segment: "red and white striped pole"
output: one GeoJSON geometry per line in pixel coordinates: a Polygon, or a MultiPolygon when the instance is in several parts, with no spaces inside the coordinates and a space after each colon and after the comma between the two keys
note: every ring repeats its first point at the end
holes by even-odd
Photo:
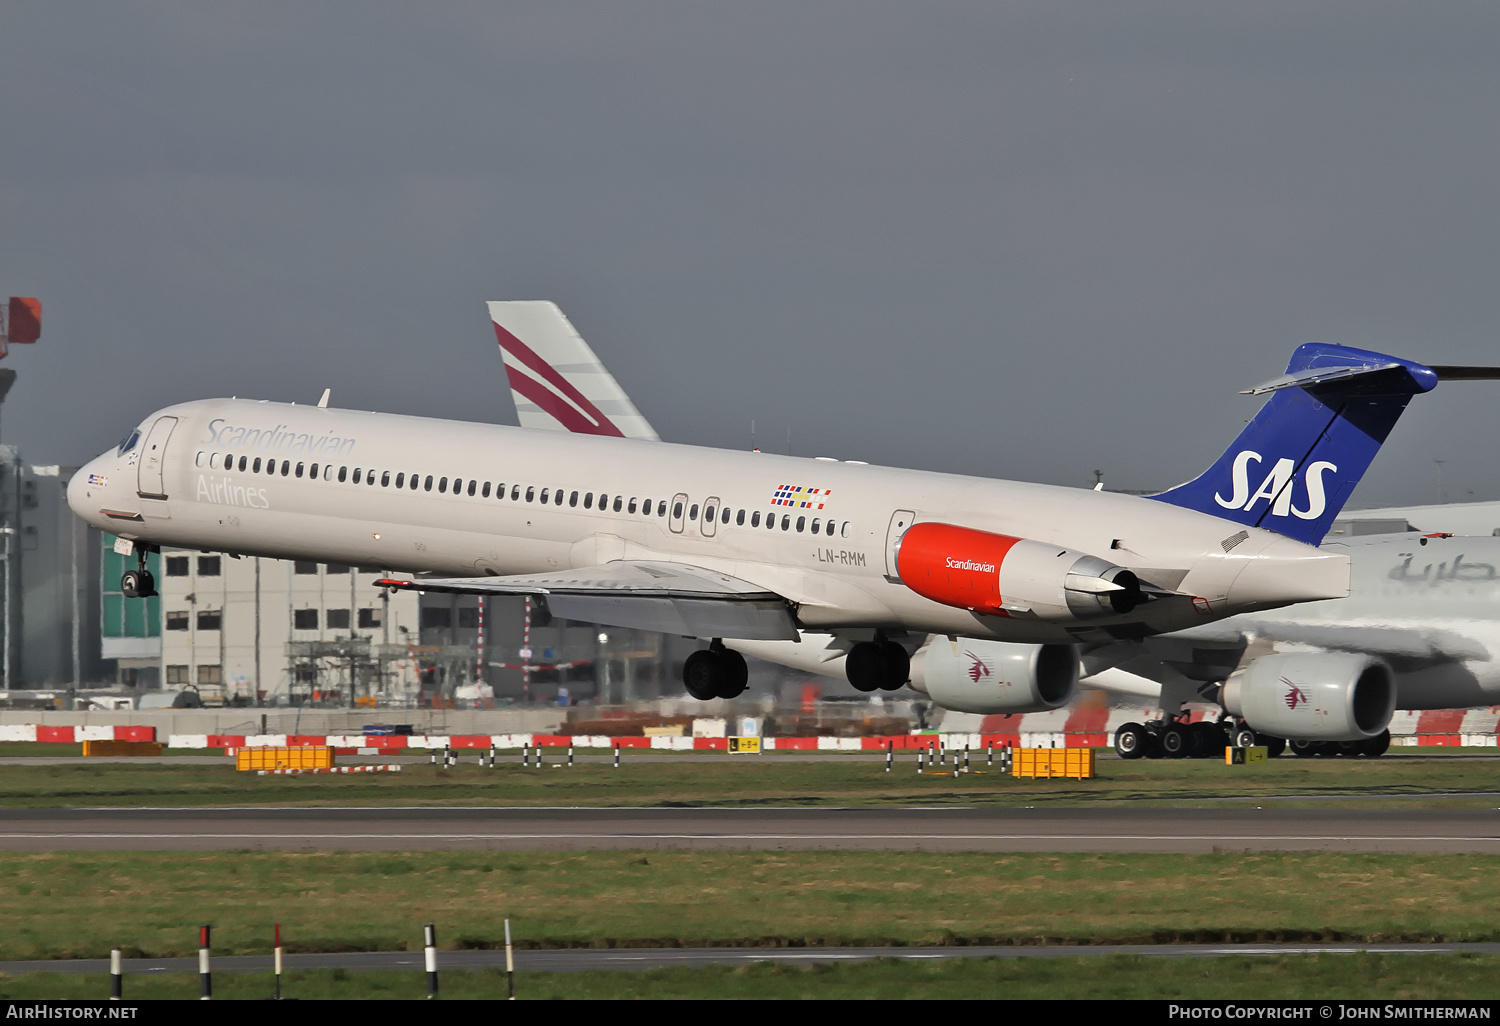
{"type": "Polygon", "coordinates": [[[531,700],[530,676],[531,672],[531,646],[530,639],[532,600],[529,595],[525,598],[524,607],[522,658],[523,684],[523,700],[529,704],[531,700]]]}
{"type": "Polygon", "coordinates": [[[210,960],[210,936],[211,926],[206,924],[200,927],[199,969],[200,979],[200,1000],[210,1000],[212,996],[212,990],[210,960]]]}
{"type": "Polygon", "coordinates": [[[283,967],[283,949],[280,937],[279,921],[274,928],[274,997],[278,1000],[282,998],[281,986],[283,967]]]}

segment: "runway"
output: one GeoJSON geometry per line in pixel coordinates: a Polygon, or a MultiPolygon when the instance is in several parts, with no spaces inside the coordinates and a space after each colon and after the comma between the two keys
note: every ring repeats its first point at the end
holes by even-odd
{"type": "MultiPolygon", "coordinates": [[[[1218,944],[1047,946],[756,948],[519,949],[514,953],[516,972],[637,971],[652,969],[717,965],[737,966],[763,962],[797,965],[864,961],[880,958],[929,961],[958,958],[1050,958],[1125,955],[1170,958],[1370,953],[1430,955],[1460,953],[1500,955],[1500,943],[1440,943],[1434,944],[1218,944]]],[[[420,971],[424,966],[422,951],[391,952],[297,953],[284,955],[284,969],[289,972],[337,968],[358,971],[383,970],[420,971]]],[[[109,959],[0,961],[0,976],[44,972],[79,974],[109,972],[109,959]]],[[[505,968],[504,950],[443,951],[438,954],[439,971],[505,968]]],[[[198,972],[197,957],[124,959],[122,968],[127,977],[158,972],[198,972]]],[[[270,955],[219,956],[212,959],[213,972],[272,972],[270,955]]]]}
{"type": "Polygon", "coordinates": [[[857,850],[1025,852],[1225,852],[1314,851],[1409,853],[1500,853],[1500,810],[1279,810],[1244,806],[1231,809],[942,807],[874,809],[412,808],[372,808],[8,810],[0,825],[0,850],[365,850],[857,850]]]}

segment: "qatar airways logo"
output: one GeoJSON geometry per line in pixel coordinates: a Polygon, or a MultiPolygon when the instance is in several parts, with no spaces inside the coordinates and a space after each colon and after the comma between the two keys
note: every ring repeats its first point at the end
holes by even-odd
{"type": "Polygon", "coordinates": [[[1288,687],[1284,700],[1289,710],[1295,710],[1298,706],[1307,704],[1309,700],[1305,692],[1288,678],[1282,677],[1281,682],[1288,687]]]}
{"type": "Polygon", "coordinates": [[[966,651],[965,655],[973,661],[967,673],[972,683],[978,684],[982,678],[991,676],[992,672],[986,663],[977,655],[971,651],[966,651]]]}
{"type": "Polygon", "coordinates": [[[286,430],[286,425],[280,424],[268,429],[233,425],[220,418],[211,421],[208,427],[209,435],[202,444],[216,447],[293,454],[315,455],[329,457],[351,455],[357,440],[334,435],[316,435],[286,430]]]}
{"type": "Polygon", "coordinates": [[[951,556],[946,558],[946,566],[950,569],[959,569],[987,573],[995,572],[994,564],[981,561],[970,560],[958,560],[951,556]]]}
{"type": "Polygon", "coordinates": [[[1302,475],[1308,504],[1304,510],[1294,507],[1292,482],[1295,472],[1295,462],[1289,458],[1280,458],[1252,492],[1250,463],[1262,464],[1262,455],[1245,449],[1236,455],[1232,471],[1233,495],[1227,498],[1215,492],[1214,500],[1225,509],[1251,511],[1262,498],[1271,504],[1270,514],[1282,517],[1290,515],[1306,520],[1315,520],[1324,514],[1327,504],[1323,475],[1328,472],[1337,472],[1337,465],[1324,461],[1312,462],[1302,475]]]}

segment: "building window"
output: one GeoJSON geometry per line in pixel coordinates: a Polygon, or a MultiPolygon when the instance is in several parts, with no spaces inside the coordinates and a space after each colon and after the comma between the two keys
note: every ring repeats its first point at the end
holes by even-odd
{"type": "Polygon", "coordinates": [[[421,610],[421,629],[445,629],[451,627],[451,610],[446,607],[426,607],[421,610]]]}
{"type": "Polygon", "coordinates": [[[346,609],[327,609],[325,615],[327,628],[331,630],[348,630],[350,622],[350,611],[346,609]]]}
{"type": "Polygon", "coordinates": [[[197,572],[200,577],[211,576],[216,577],[221,575],[221,556],[198,556],[197,572]]]}
{"type": "Polygon", "coordinates": [[[173,611],[165,613],[165,629],[170,631],[175,630],[185,631],[189,629],[189,612],[185,610],[181,611],[173,611]]]}
{"type": "Polygon", "coordinates": [[[222,667],[218,664],[206,664],[197,666],[197,682],[200,686],[205,685],[219,685],[222,681],[222,667]]]}
{"type": "Polygon", "coordinates": [[[382,622],[380,608],[363,608],[358,611],[358,627],[362,629],[380,628],[382,622]]]}
{"type": "Polygon", "coordinates": [[[461,628],[468,628],[472,629],[478,627],[478,607],[462,607],[458,609],[458,626],[461,628]]]}
{"type": "Polygon", "coordinates": [[[299,609],[293,611],[293,627],[298,630],[316,630],[318,626],[318,611],[314,609],[299,609]]]}
{"type": "Polygon", "coordinates": [[[200,610],[197,614],[197,629],[201,631],[216,631],[221,629],[221,610],[200,610]]]}
{"type": "Polygon", "coordinates": [[[167,665],[166,670],[166,685],[184,686],[190,683],[189,674],[189,665],[167,665]]]}
{"type": "Polygon", "coordinates": [[[328,575],[347,575],[350,571],[350,566],[346,564],[329,563],[325,565],[325,573],[328,575]]]}
{"type": "Polygon", "coordinates": [[[301,575],[316,575],[318,572],[318,566],[317,562],[299,561],[294,562],[294,574],[301,575]]]}
{"type": "Polygon", "coordinates": [[[166,558],[166,577],[185,577],[190,575],[190,557],[184,556],[171,556],[166,558]]]}

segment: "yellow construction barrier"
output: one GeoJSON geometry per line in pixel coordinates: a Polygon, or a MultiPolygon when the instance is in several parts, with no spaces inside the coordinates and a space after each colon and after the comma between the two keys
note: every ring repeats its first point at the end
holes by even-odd
{"type": "Polygon", "coordinates": [[[82,742],[82,755],[87,756],[160,756],[166,746],[157,742],[142,742],[111,740],[87,740],[82,742]]]}
{"type": "Polygon", "coordinates": [[[1080,779],[1093,778],[1095,774],[1095,748],[1015,748],[1012,757],[1012,776],[1019,778],[1042,779],[1059,778],[1080,779]]]}
{"type": "Polygon", "coordinates": [[[296,747],[255,747],[241,748],[236,751],[236,769],[242,771],[301,769],[324,769],[334,766],[334,751],[332,747],[322,746],[300,746],[296,747]]]}

